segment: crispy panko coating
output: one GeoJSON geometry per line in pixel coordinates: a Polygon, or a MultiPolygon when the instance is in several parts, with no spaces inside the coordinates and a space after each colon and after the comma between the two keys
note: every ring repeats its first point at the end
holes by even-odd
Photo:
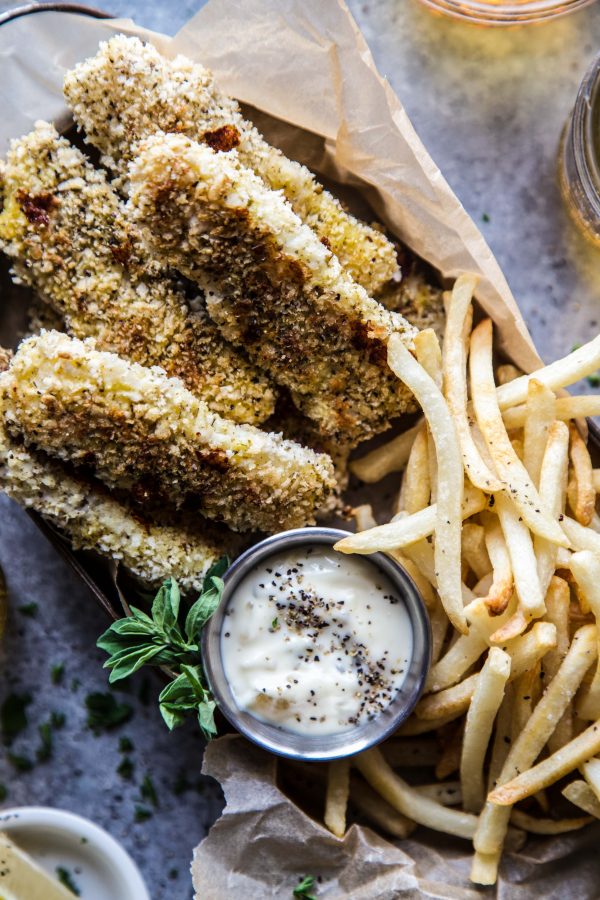
{"type": "Polygon", "coordinates": [[[119,35],[100,45],[97,55],[80,64],[66,76],[64,90],[66,99],[88,140],[102,152],[104,164],[119,175],[122,187],[126,183],[128,163],[135,157],[135,142],[159,130],[179,133],[224,151],[236,148],[244,165],[254,170],[272,190],[282,190],[299,217],[325,240],[352,276],[372,294],[395,275],[398,269],[394,247],[381,232],[359,221],[344,210],[338,200],[322,187],[307,168],[286,158],[280,151],[270,146],[251,123],[244,119],[237,103],[220,92],[208,70],[182,56],[168,61],[151,44],[143,44],[138,38],[119,35]]]}
{"type": "Polygon", "coordinates": [[[167,377],[159,367],[147,368],[109,353],[94,350],[92,341],[83,342],[56,332],[46,332],[21,343],[7,372],[0,376],[0,399],[4,406],[5,423],[11,435],[21,435],[28,446],[34,446],[50,455],[86,467],[110,488],[128,490],[147,501],[195,508],[205,517],[226,523],[235,530],[275,531],[312,523],[315,510],[322,505],[334,486],[333,467],[330,458],[248,425],[238,425],[219,416],[188,391],[180,380],[167,377]]]}
{"type": "Polygon", "coordinates": [[[126,216],[122,203],[101,172],[95,170],[81,153],[46,123],[39,123],[33,132],[12,144],[2,176],[4,205],[0,218],[0,246],[10,257],[18,280],[34,288],[63,319],[68,332],[79,338],[94,337],[97,348],[111,351],[145,365],[161,365],[169,375],[180,377],[189,389],[220,414],[235,421],[259,424],[272,413],[275,398],[267,380],[241,353],[225,342],[203,307],[191,312],[181,289],[154,264],[144,258],[136,231],[126,216]]]}
{"type": "MultiPolygon", "coordinates": [[[[218,539],[213,538],[208,528],[198,523],[192,527],[163,525],[141,520],[140,515],[126,504],[113,498],[103,486],[70,473],[63,465],[25,447],[22,440],[11,437],[5,427],[0,404],[0,489],[23,507],[35,510],[67,536],[75,549],[93,550],[119,561],[132,573],[150,585],[156,586],[171,574],[184,592],[200,591],[205,573],[223,554],[235,552],[234,535],[227,536],[218,527],[213,529],[218,539]]],[[[13,354],[0,346],[0,373],[9,367],[13,354]]]]}
{"type": "Polygon", "coordinates": [[[31,451],[9,435],[0,420],[0,489],[23,507],[35,510],[67,536],[74,548],[90,549],[118,560],[135,575],[151,585],[157,585],[171,574],[176,579],[183,591],[200,590],[207,570],[226,550],[211,538],[209,528],[160,525],[144,521],[124,503],[117,501],[103,488],[72,475],[58,462],[50,461],[40,454],[31,451]]]}
{"type": "Polygon", "coordinates": [[[442,289],[430,283],[418,265],[413,265],[408,271],[403,267],[403,277],[401,282],[397,284],[390,283],[376,298],[387,308],[399,313],[420,330],[431,328],[435,331],[439,338],[443,338],[445,318],[442,289]]]}
{"type": "Polygon", "coordinates": [[[369,298],[364,289],[349,277],[336,258],[298,217],[280,194],[265,187],[255,173],[241,165],[235,153],[216,152],[181,135],[156,134],[140,144],[140,156],[131,166],[131,205],[144,239],[157,257],[203,287],[206,293],[208,311],[227,339],[245,348],[251,359],[270,374],[274,381],[288,388],[297,407],[316,423],[322,435],[336,435],[351,445],[389,427],[389,420],[415,408],[412,396],[387,366],[387,339],[397,331],[410,343],[416,331],[406,320],[369,298]]]}

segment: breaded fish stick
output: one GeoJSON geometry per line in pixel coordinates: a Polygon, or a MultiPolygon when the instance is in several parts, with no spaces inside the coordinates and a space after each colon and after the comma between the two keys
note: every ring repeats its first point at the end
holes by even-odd
{"type": "Polygon", "coordinates": [[[147,500],[179,507],[192,506],[206,517],[227,523],[235,530],[277,531],[313,522],[314,513],[334,487],[333,470],[330,458],[248,425],[240,425],[221,418],[187,390],[179,379],[168,378],[160,367],[146,368],[109,353],[94,350],[91,341],[82,342],[57,332],[45,332],[21,343],[8,370],[0,376],[0,400],[9,434],[21,435],[28,446],[34,446],[50,455],[89,468],[95,476],[109,486],[143,494],[147,500]]]}
{"type": "Polygon", "coordinates": [[[372,295],[398,271],[395,249],[384,235],[345,212],[338,200],[322,188],[308,168],[286,158],[281,152],[268,144],[253,125],[242,117],[238,104],[220,92],[208,70],[182,56],[168,61],[151,44],[143,44],[138,38],[119,35],[102,44],[96,56],[85,61],[67,74],[64,86],[66,100],[87,137],[103,154],[103,163],[119,175],[123,185],[126,181],[128,164],[135,155],[134,142],[159,130],[180,133],[221,150],[237,148],[243,163],[254,170],[272,190],[282,190],[298,216],[324,239],[354,278],[372,295]]]}
{"type": "Polygon", "coordinates": [[[149,584],[156,585],[170,575],[174,577],[183,591],[200,590],[205,572],[226,551],[200,529],[159,525],[143,521],[124,504],[111,497],[107,491],[70,475],[60,463],[49,461],[10,437],[0,421],[0,489],[26,509],[34,509],[66,535],[75,549],[92,549],[119,561],[134,574],[149,584]]]}
{"type": "MultiPolygon", "coordinates": [[[[8,433],[0,414],[0,489],[23,507],[35,510],[67,536],[74,548],[94,550],[119,561],[135,575],[151,585],[156,585],[172,574],[183,591],[199,591],[208,568],[221,556],[232,549],[221,534],[221,545],[200,525],[194,528],[165,526],[142,521],[137,510],[134,514],[127,505],[114,499],[103,486],[74,476],[61,464],[27,449],[21,440],[15,440],[8,433]]],[[[0,372],[8,367],[12,354],[0,347],[0,372]]]]}
{"type": "Polygon", "coordinates": [[[337,259],[299,218],[279,193],[269,190],[253,171],[241,165],[235,153],[216,152],[181,135],[156,134],[143,142],[131,167],[131,203],[144,240],[163,263],[173,267],[205,288],[208,311],[227,339],[245,348],[251,359],[289,390],[296,406],[327,435],[337,435],[354,444],[388,427],[390,420],[415,407],[412,395],[388,368],[386,345],[390,334],[401,331],[409,344],[417,331],[405,319],[369,298],[364,289],[348,276],[337,259]]]}
{"type": "Polygon", "coordinates": [[[235,421],[259,424],[272,413],[275,398],[267,379],[244,356],[224,340],[204,309],[192,313],[181,290],[153,264],[144,258],[137,234],[125,214],[122,202],[101,173],[93,168],[80,151],[72,146],[47,123],[39,123],[33,132],[12,144],[3,173],[3,210],[0,214],[0,247],[10,256],[18,280],[34,288],[64,320],[67,331],[79,338],[94,337],[98,348],[115,352],[148,366],[161,365],[169,375],[180,377],[189,389],[220,414],[235,421]]]}

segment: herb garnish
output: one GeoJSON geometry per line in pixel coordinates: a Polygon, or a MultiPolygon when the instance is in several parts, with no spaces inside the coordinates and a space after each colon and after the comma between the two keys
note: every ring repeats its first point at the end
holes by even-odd
{"type": "Polygon", "coordinates": [[[65,667],[63,662],[56,664],[51,667],[51,681],[53,685],[57,685],[63,682],[64,673],[65,667]]]}
{"type": "Polygon", "coordinates": [[[36,617],[38,610],[38,604],[35,602],[30,602],[30,603],[22,605],[18,607],[19,611],[24,615],[30,617],[36,617]]]}
{"type": "Polygon", "coordinates": [[[314,876],[308,875],[303,878],[300,882],[293,890],[293,898],[302,898],[302,900],[316,900],[316,895],[311,892],[315,885],[316,880],[314,876]]]}
{"type": "Polygon", "coordinates": [[[137,805],[135,809],[134,822],[140,823],[145,821],[152,817],[152,812],[148,809],[143,806],[137,805]]]}
{"type": "Polygon", "coordinates": [[[2,783],[0,783],[0,802],[2,802],[7,799],[8,794],[8,790],[6,786],[2,783]]]}
{"type": "Polygon", "coordinates": [[[130,720],[133,714],[133,708],[128,704],[118,702],[112,694],[95,692],[87,695],[85,702],[88,711],[87,722],[88,727],[97,732],[103,729],[111,729],[130,720]]]}
{"type": "Polygon", "coordinates": [[[73,880],[72,875],[66,867],[62,866],[56,866],[56,874],[59,882],[70,891],[70,892],[79,897],[81,893],[78,887],[73,880]]]}
{"type": "Polygon", "coordinates": [[[33,769],[34,765],[31,759],[22,755],[16,754],[9,752],[7,755],[7,759],[16,770],[22,773],[31,771],[33,769]]]}
{"type": "Polygon", "coordinates": [[[130,738],[126,736],[122,736],[119,740],[118,748],[120,753],[128,753],[133,751],[134,747],[133,743],[130,738]]]}
{"type": "Polygon", "coordinates": [[[26,709],[33,699],[29,693],[21,694],[15,694],[8,695],[0,708],[0,722],[4,744],[10,745],[16,736],[22,732],[27,726],[27,716],[26,709]]]}
{"type": "Polygon", "coordinates": [[[113,683],[129,676],[145,665],[166,666],[177,675],[159,695],[160,711],[170,730],[183,723],[187,712],[196,712],[203,735],[208,739],[217,733],[214,718],[215,702],[206,684],[200,657],[200,636],[202,628],[215,611],[220,601],[224,585],[221,577],[229,565],[228,558],[223,558],[210,568],[205,578],[201,595],[188,611],[184,621],[180,621],[181,595],[176,581],[172,578],[166,579],[153,601],[150,615],[135,607],[130,607],[131,615],[117,621],[99,638],[97,645],[110,655],[104,666],[111,670],[108,682],[113,683]]]}
{"type": "Polygon", "coordinates": [[[53,737],[52,728],[50,722],[42,723],[38,728],[40,739],[40,745],[36,752],[36,757],[39,763],[47,761],[52,757],[53,751],[53,737]]]}
{"type": "Polygon", "coordinates": [[[133,762],[129,756],[125,756],[120,763],[116,770],[118,775],[123,778],[128,780],[132,779],[135,766],[133,762]]]}
{"type": "Polygon", "coordinates": [[[143,800],[149,803],[156,808],[159,806],[158,798],[154,784],[150,775],[146,774],[142,782],[140,789],[140,793],[143,800]]]}

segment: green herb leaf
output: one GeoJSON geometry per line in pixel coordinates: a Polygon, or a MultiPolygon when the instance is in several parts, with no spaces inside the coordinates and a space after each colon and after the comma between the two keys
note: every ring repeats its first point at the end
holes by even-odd
{"type": "Polygon", "coordinates": [[[96,692],[90,694],[86,697],[85,704],[88,711],[87,724],[92,730],[111,729],[130,720],[133,714],[133,708],[128,704],[118,702],[112,694],[96,692]]]}
{"type": "Polygon", "coordinates": [[[216,708],[216,702],[211,699],[205,699],[198,704],[198,721],[205,740],[209,740],[217,734],[217,730],[214,717],[214,713],[216,708]]]}
{"type": "Polygon", "coordinates": [[[40,745],[36,753],[37,762],[43,762],[47,761],[52,757],[53,751],[53,739],[52,728],[49,721],[38,726],[38,729],[41,741],[40,745]]]}
{"type": "Polygon", "coordinates": [[[302,898],[302,900],[316,900],[316,895],[310,892],[315,886],[316,880],[314,876],[308,875],[303,878],[293,890],[293,898],[302,898]]]}
{"type": "Polygon", "coordinates": [[[22,732],[27,726],[27,716],[26,709],[33,699],[29,693],[19,694],[14,693],[8,696],[4,701],[0,709],[0,724],[5,745],[10,745],[16,736],[22,732]]]}
{"type": "Polygon", "coordinates": [[[120,753],[126,753],[131,752],[135,749],[133,743],[130,738],[126,736],[122,736],[119,740],[118,748],[120,753]]]}
{"type": "Polygon", "coordinates": [[[65,866],[57,866],[55,871],[59,882],[72,893],[77,897],[81,896],[80,888],[76,885],[70,872],[65,866]]]}
{"type": "Polygon", "coordinates": [[[65,667],[63,662],[56,664],[51,667],[51,681],[53,685],[57,685],[63,682],[64,673],[65,667]]]}
{"type": "Polygon", "coordinates": [[[16,770],[22,773],[31,771],[34,767],[33,761],[29,758],[22,755],[7,752],[7,759],[16,770]]]}
{"type": "Polygon", "coordinates": [[[146,808],[140,805],[136,805],[134,819],[134,821],[139,823],[147,820],[152,817],[152,812],[146,808]]]}
{"type": "Polygon", "coordinates": [[[64,713],[60,712],[52,711],[50,718],[50,723],[53,729],[58,730],[65,726],[64,725],[66,721],[66,717],[64,713]]]}
{"type": "Polygon", "coordinates": [[[590,386],[595,388],[600,387],[600,374],[597,372],[587,376],[586,380],[590,386]]]}
{"type": "Polygon", "coordinates": [[[150,775],[146,773],[140,787],[141,798],[156,808],[159,806],[158,798],[154,784],[150,775]]]}
{"type": "Polygon", "coordinates": [[[120,763],[116,770],[118,775],[123,778],[129,780],[133,777],[134,768],[135,768],[133,761],[127,756],[125,756],[120,763]]]}
{"type": "Polygon", "coordinates": [[[168,635],[176,625],[179,613],[180,601],[180,592],[176,581],[170,576],[164,583],[157,594],[152,604],[151,617],[157,627],[168,635]]]}
{"type": "Polygon", "coordinates": [[[38,610],[38,604],[35,602],[30,602],[30,603],[22,605],[18,607],[19,611],[24,615],[30,617],[36,617],[38,610]]]}

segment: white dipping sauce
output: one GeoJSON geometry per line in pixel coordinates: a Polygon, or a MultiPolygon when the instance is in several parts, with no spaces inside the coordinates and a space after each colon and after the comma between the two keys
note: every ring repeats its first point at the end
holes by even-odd
{"type": "Polygon", "coordinates": [[[413,650],[412,626],[405,604],[388,578],[374,564],[360,558],[344,556],[323,545],[308,545],[276,554],[260,562],[238,585],[226,609],[221,635],[221,652],[225,674],[237,706],[260,719],[295,733],[324,735],[345,732],[369,720],[389,705],[404,682],[413,650]]]}

